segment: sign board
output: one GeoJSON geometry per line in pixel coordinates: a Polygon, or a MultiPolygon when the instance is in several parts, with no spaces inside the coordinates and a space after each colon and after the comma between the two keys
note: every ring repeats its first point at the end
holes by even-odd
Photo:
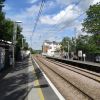
{"type": "Polygon", "coordinates": [[[79,50],[78,53],[78,57],[82,57],[82,50],[79,50]]]}

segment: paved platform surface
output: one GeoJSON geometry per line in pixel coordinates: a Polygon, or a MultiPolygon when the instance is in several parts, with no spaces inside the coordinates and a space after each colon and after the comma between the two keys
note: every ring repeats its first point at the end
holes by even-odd
{"type": "Polygon", "coordinates": [[[38,69],[34,62],[32,63],[31,59],[27,59],[22,62],[20,62],[16,63],[16,67],[14,68],[10,68],[10,69],[0,73],[0,100],[59,100],[58,98],[46,80],[39,69],[39,67],[38,69]]]}

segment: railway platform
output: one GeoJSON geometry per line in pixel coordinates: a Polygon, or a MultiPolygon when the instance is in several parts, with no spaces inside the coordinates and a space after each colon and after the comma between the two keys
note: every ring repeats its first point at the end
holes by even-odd
{"type": "Polygon", "coordinates": [[[0,79],[0,100],[57,100],[61,99],[56,95],[58,94],[59,96],[59,93],[50,81],[44,74],[36,63],[33,59],[29,58],[30,59],[27,59],[22,62],[17,62],[15,67],[9,70],[7,74],[5,74],[5,76],[0,79]]]}

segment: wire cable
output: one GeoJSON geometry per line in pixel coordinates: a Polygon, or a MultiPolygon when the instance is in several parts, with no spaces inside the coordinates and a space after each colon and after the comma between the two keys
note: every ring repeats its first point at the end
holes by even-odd
{"type": "MultiPolygon", "coordinates": [[[[56,29],[53,33],[53,34],[61,31],[65,29],[66,29],[67,23],[65,21],[66,25],[65,25],[58,30],[56,32],[56,29]]],[[[86,13],[87,10],[85,11],[73,20],[73,23],[75,21],[86,13]]],[[[81,2],[79,1],[80,2],[76,4],[78,4],[81,2]]]]}
{"type": "Polygon", "coordinates": [[[42,0],[40,7],[39,13],[38,13],[36,21],[34,25],[33,31],[32,36],[35,31],[40,17],[41,16],[42,10],[44,6],[45,0],[42,0]]]}
{"type": "Polygon", "coordinates": [[[42,13],[42,10],[44,6],[45,2],[45,0],[42,0],[41,5],[40,3],[40,8],[38,13],[37,18],[35,22],[32,34],[30,37],[30,41],[31,43],[30,44],[32,48],[32,40],[33,34],[35,31],[38,24],[39,19],[42,13]]]}
{"type": "MultiPolygon", "coordinates": [[[[72,9],[77,6],[79,5],[82,0],[79,0],[79,1],[75,3],[72,9]]],[[[56,24],[51,27],[55,28],[53,27],[57,28],[58,24],[56,24]]],[[[65,17],[65,15],[61,17],[61,18],[65,17]]],[[[69,4],[70,5],[73,3],[69,4]]],[[[50,29],[50,31],[51,31],[51,30],[50,29]]]]}

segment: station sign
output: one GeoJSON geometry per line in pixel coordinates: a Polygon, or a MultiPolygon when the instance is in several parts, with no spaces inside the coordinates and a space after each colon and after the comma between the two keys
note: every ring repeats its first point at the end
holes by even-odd
{"type": "Polygon", "coordinates": [[[82,57],[82,50],[79,50],[78,53],[78,57],[82,57]]]}

